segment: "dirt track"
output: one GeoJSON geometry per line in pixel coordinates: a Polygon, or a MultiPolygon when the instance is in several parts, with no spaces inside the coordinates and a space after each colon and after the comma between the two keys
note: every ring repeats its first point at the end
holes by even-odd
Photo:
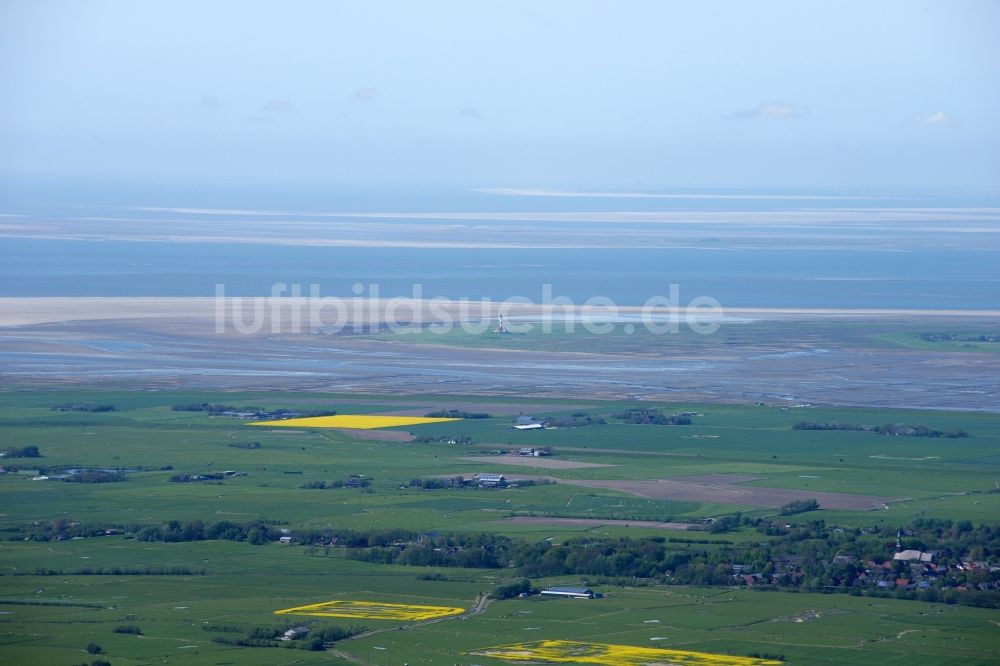
{"type": "Polygon", "coordinates": [[[574,469],[608,467],[613,467],[617,465],[584,462],[544,457],[522,456],[506,455],[502,456],[481,456],[460,458],[459,460],[493,464],[552,469],[574,469]]]}
{"type": "Polygon", "coordinates": [[[359,439],[377,441],[407,442],[413,440],[414,436],[408,432],[402,431],[371,429],[360,429],[338,428],[335,430],[359,439]]]}

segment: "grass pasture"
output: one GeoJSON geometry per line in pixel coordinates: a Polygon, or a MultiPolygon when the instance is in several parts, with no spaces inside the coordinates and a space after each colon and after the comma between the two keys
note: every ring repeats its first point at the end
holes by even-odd
{"type": "MultiPolygon", "coordinates": [[[[297,547],[221,542],[150,544],[106,538],[52,543],[3,543],[0,558],[4,565],[0,655],[10,663],[78,664],[88,657],[82,650],[90,641],[101,645],[111,663],[152,664],[179,661],[193,665],[338,663],[333,654],[286,648],[243,648],[211,642],[264,626],[357,626],[386,631],[338,643],[335,648],[369,664],[417,663],[432,666],[473,663],[497,666],[510,662],[482,654],[498,647],[548,640],[666,649],[746,658],[751,653],[783,655],[787,664],[845,663],[876,666],[1000,663],[995,611],[917,602],[832,595],[775,593],[722,589],[595,586],[606,598],[590,600],[528,598],[494,602],[481,615],[443,620],[399,631],[393,628],[411,621],[273,615],[276,610],[311,604],[318,598],[469,608],[477,596],[502,580],[503,571],[393,567],[327,557],[308,557],[297,547]],[[68,567],[73,563],[101,564],[162,562],[204,570],[189,576],[10,575],[12,564],[32,571],[38,563],[68,567]],[[142,635],[118,634],[113,630],[122,625],[139,626],[142,635]]],[[[580,580],[552,579],[538,584],[579,584],[580,580]]]]}
{"type": "MultiPolygon", "coordinates": [[[[662,405],[664,413],[697,412],[690,426],[631,425],[612,417],[634,403],[506,400],[504,414],[483,420],[443,420],[395,427],[415,435],[414,441],[371,441],[333,428],[248,428],[241,421],[170,409],[172,405],[208,402],[269,408],[334,409],[347,415],[465,407],[483,399],[458,396],[419,397],[339,394],[27,391],[0,394],[0,435],[4,447],[38,446],[41,458],[3,458],[0,489],[0,663],[77,664],[90,658],[82,649],[91,641],[102,646],[112,664],[188,663],[192,665],[330,663],[337,654],[279,647],[241,647],[212,640],[241,637],[259,627],[358,625],[379,632],[340,642],[333,648],[367,664],[510,664],[488,650],[553,640],[750,658],[750,654],[783,654],[788,664],[1000,664],[997,611],[843,595],[594,583],[606,598],[585,601],[531,598],[494,602],[483,611],[396,631],[414,619],[274,614],[321,605],[371,604],[469,609],[480,595],[510,580],[511,571],[393,566],[343,559],[341,550],[227,541],[145,542],[116,535],[44,542],[9,540],[20,526],[60,521],[123,526],[159,525],[171,521],[267,520],[291,528],[402,528],[430,532],[485,532],[557,543],[580,535],[681,537],[671,548],[712,550],[722,543],[767,542],[752,528],[718,535],[630,526],[627,521],[684,521],[742,511],[754,516],[774,516],[777,508],[720,502],[646,498],[620,491],[561,483],[497,489],[421,489],[412,480],[489,471],[573,480],[714,479],[713,475],[740,475],[734,485],[906,498],[876,511],[822,509],[786,517],[787,522],[823,520],[847,526],[894,525],[921,516],[980,522],[1000,516],[1000,417],[992,414],[770,407],[746,405],[662,405]],[[801,420],[864,423],[922,423],[942,430],[965,429],[967,439],[888,437],[868,432],[792,430],[801,420]],[[510,430],[515,414],[565,415],[582,410],[608,420],[605,425],[523,432],[510,430]],[[556,459],[601,466],[535,469],[513,464],[497,449],[548,446],[556,459]],[[127,480],[104,484],[31,479],[73,468],[123,470],[127,480]],[[508,520],[512,515],[599,519],[601,524],[525,524],[508,520]],[[116,405],[117,412],[52,412],[52,405],[80,402],[116,405]],[[182,483],[173,477],[218,474],[228,469],[244,475],[182,483]],[[143,634],[116,633],[114,628],[135,625],[143,634]],[[468,436],[472,444],[447,443],[468,436]]],[[[535,585],[584,583],[566,578],[534,581],[535,585]]]]}

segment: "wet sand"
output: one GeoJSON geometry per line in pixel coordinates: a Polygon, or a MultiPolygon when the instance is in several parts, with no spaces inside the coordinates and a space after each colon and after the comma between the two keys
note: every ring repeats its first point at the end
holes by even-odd
{"type": "MultiPolygon", "coordinates": [[[[1000,392],[1000,354],[985,351],[929,350],[888,343],[882,336],[902,331],[940,330],[994,332],[1000,324],[1000,313],[977,311],[865,311],[769,309],[739,310],[753,319],[725,319],[717,333],[701,336],[682,327],[678,334],[553,335],[495,336],[485,338],[395,334],[379,326],[329,333],[303,326],[301,334],[264,328],[255,334],[242,334],[229,325],[217,333],[213,298],[1,298],[0,303],[0,383],[6,386],[244,389],[249,386],[267,389],[418,396],[398,406],[401,411],[441,404],[441,396],[463,395],[461,402],[475,411],[511,413],[503,397],[563,397],[578,405],[594,399],[759,403],[792,408],[799,404],[999,411],[995,398],[1000,392]]],[[[387,301],[358,301],[361,318],[386,312],[387,301]]],[[[539,306],[513,306],[511,312],[537,315],[539,306]]],[[[484,304],[487,313],[498,304],[484,304]]]]}
{"type": "Polygon", "coordinates": [[[459,458],[459,460],[491,464],[529,467],[545,469],[577,469],[607,467],[614,467],[618,465],[591,463],[546,457],[503,455],[496,456],[480,456],[459,458]]]}

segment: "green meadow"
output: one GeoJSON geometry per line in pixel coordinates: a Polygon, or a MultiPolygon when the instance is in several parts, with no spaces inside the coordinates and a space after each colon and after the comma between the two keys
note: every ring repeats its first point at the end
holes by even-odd
{"type": "MultiPolygon", "coordinates": [[[[709,550],[714,542],[757,542],[768,538],[747,527],[723,534],[667,532],[625,525],[634,520],[692,521],[740,512],[753,517],[777,516],[776,507],[648,498],[608,489],[564,484],[557,480],[649,480],[711,474],[755,476],[744,485],[900,498],[877,510],[816,510],[782,518],[791,523],[821,520],[844,526],[897,525],[919,517],[986,522],[1000,514],[1000,417],[993,414],[587,401],[495,399],[488,418],[396,428],[418,437],[413,441],[377,441],[336,430],[250,427],[238,420],[170,409],[172,405],[204,402],[265,408],[374,413],[486,404],[482,397],[166,391],[126,392],[21,391],[0,394],[0,448],[37,446],[42,457],[1,459],[0,489],[0,663],[88,664],[87,643],[98,643],[111,663],[265,664],[326,663],[343,658],[335,653],[281,648],[238,647],[214,642],[220,626],[243,632],[299,620],[273,615],[275,610],[338,598],[465,607],[514,575],[510,571],[391,566],[344,559],[341,549],[220,541],[180,543],[142,542],[119,534],[48,542],[13,540],[24,526],[63,522],[136,528],[171,521],[244,522],[262,519],[284,528],[399,528],[429,532],[486,532],[555,543],[581,535],[698,537],[709,550]],[[501,489],[420,489],[410,480],[484,472],[551,477],[556,483],[501,489]],[[965,438],[886,436],[870,432],[792,430],[798,421],[923,425],[938,430],[965,430],[965,438]],[[526,467],[489,452],[510,447],[552,447],[552,460],[606,465],[573,469],[526,467]],[[602,425],[529,431],[510,430],[517,414],[562,417],[581,411],[608,421],[602,425]],[[698,414],[688,426],[626,424],[612,415],[636,406],[698,414]],[[71,468],[122,469],[128,480],[101,484],[32,479],[42,470],[51,475],[71,468]],[[511,516],[583,517],[622,522],[599,525],[540,525],[509,522],[511,516]],[[54,405],[83,402],[116,406],[109,412],[52,411],[54,405]],[[244,476],[180,484],[171,476],[218,474],[228,469],[244,476]],[[307,488],[354,478],[371,482],[365,487],[307,488]],[[173,576],[120,572],[142,569],[174,570],[173,576]],[[114,633],[116,626],[140,626],[142,635],[114,633]],[[469,445],[439,441],[469,436],[469,445]],[[487,462],[464,460],[471,456],[491,456],[487,462]]],[[[791,664],[999,663],[998,616],[994,610],[844,595],[675,587],[604,581],[598,588],[606,597],[589,601],[522,599],[494,602],[481,614],[338,642],[332,649],[371,664],[504,664],[470,652],[492,646],[556,638],[734,654],[781,653],[791,664]]],[[[302,617],[301,624],[393,628],[390,622],[302,617]]],[[[580,578],[533,581],[579,585],[580,578]]]]}
{"type": "MultiPolygon", "coordinates": [[[[276,545],[260,546],[223,542],[148,544],[109,538],[42,544],[4,544],[0,551],[5,570],[1,657],[9,663],[76,664],[86,660],[85,645],[98,643],[111,663],[260,664],[336,663],[336,655],[299,649],[235,647],[211,642],[257,626],[311,626],[363,624],[369,630],[390,629],[381,633],[336,644],[335,649],[369,664],[504,664],[499,660],[468,654],[484,648],[547,638],[643,646],[659,646],[717,654],[780,653],[789,664],[983,664],[1000,662],[995,611],[928,603],[835,595],[762,592],[728,589],[595,586],[604,599],[580,600],[530,598],[494,602],[481,614],[396,631],[393,622],[276,616],[273,611],[297,605],[339,599],[470,607],[477,595],[492,588],[504,575],[495,571],[391,567],[327,557],[308,557],[300,547],[276,545]],[[60,567],[125,565],[138,562],[201,568],[204,574],[187,576],[52,576],[10,575],[44,561],[60,567]],[[118,634],[115,627],[138,626],[142,635],[118,634]]],[[[576,580],[551,579],[539,583],[580,583],[576,580]]]]}

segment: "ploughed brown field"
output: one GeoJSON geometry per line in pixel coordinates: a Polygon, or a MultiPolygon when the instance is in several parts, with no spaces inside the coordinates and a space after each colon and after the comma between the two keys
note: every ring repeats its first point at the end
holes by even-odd
{"type": "Polygon", "coordinates": [[[737,485],[732,482],[707,483],[682,479],[704,479],[704,477],[682,477],[675,479],[631,480],[577,479],[561,479],[553,477],[530,475],[508,476],[512,480],[540,480],[578,486],[616,490],[649,499],[700,502],[711,502],[768,507],[780,507],[795,501],[814,499],[825,509],[868,510],[881,509],[887,503],[903,499],[888,497],[737,485]]]}
{"type": "Polygon", "coordinates": [[[732,504],[744,504],[760,506],[779,507],[794,501],[816,499],[822,508],[858,510],[871,509],[881,509],[885,503],[899,499],[886,497],[746,486],[710,485],[669,480],[631,481],[604,481],[572,480],[572,484],[586,486],[620,490],[651,499],[668,499],[680,501],[717,502],[732,504]]]}

